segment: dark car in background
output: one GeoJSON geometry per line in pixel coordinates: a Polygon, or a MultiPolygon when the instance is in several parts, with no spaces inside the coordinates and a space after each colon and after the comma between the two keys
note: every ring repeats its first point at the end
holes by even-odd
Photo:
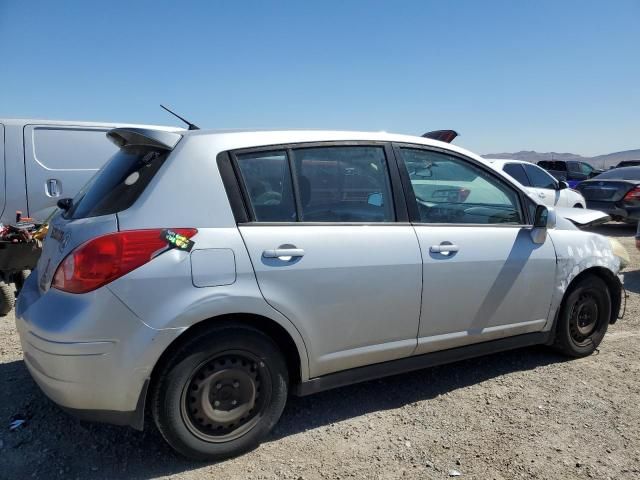
{"type": "Polygon", "coordinates": [[[639,166],[640,166],[640,159],[635,159],[637,160],[625,160],[618,163],[614,168],[630,167],[639,166]]]}
{"type": "Polygon", "coordinates": [[[573,188],[582,181],[592,178],[604,171],[595,168],[586,162],[578,161],[550,160],[537,161],[537,165],[546,170],[558,180],[562,180],[567,181],[570,187],[573,188]]]}
{"type": "Polygon", "coordinates": [[[612,169],[593,178],[580,183],[577,188],[586,199],[588,209],[598,210],[606,213],[615,220],[636,223],[640,218],[640,166],[634,167],[625,167],[612,169]]]}

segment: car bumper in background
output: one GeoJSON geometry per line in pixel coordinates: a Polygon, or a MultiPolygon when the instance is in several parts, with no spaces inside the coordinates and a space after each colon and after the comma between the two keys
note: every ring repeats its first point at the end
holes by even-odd
{"type": "Polygon", "coordinates": [[[640,219],[640,207],[628,207],[624,208],[613,202],[608,202],[587,200],[587,209],[598,210],[606,213],[615,219],[620,219],[632,221],[636,221],[640,219]]]}
{"type": "Polygon", "coordinates": [[[102,288],[88,294],[76,295],[53,290],[41,295],[38,289],[36,274],[30,276],[20,294],[16,309],[16,323],[27,367],[33,378],[45,394],[58,405],[84,419],[142,427],[145,395],[152,369],[161,352],[180,332],[176,330],[156,330],[147,326],[137,317],[107,288],[102,288]]]}

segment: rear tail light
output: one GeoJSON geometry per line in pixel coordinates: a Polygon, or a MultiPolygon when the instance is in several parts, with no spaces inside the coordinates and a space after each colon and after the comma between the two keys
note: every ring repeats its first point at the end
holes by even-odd
{"type": "Polygon", "coordinates": [[[624,197],[623,201],[640,201],[640,186],[636,186],[626,193],[624,197]]]}
{"type": "MultiPolygon", "coordinates": [[[[124,275],[148,262],[159,252],[169,248],[169,244],[163,237],[164,229],[148,229],[117,232],[95,238],[81,245],[68,254],[56,270],[52,283],[52,287],[69,293],[85,293],[96,289],[124,275]]],[[[197,229],[186,229],[172,229],[172,231],[189,238],[197,233],[197,229]]]]}

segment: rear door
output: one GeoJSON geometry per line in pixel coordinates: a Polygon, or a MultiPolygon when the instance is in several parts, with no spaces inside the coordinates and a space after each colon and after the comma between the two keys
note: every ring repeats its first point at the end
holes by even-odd
{"type": "Polygon", "coordinates": [[[524,196],[490,168],[452,152],[411,145],[396,145],[396,151],[401,165],[409,212],[422,250],[423,266],[423,289],[417,354],[541,330],[546,323],[554,287],[556,263],[555,251],[550,239],[541,245],[532,243],[527,213],[523,205],[524,196]]]}
{"type": "Polygon", "coordinates": [[[234,152],[232,156],[241,178],[252,221],[238,225],[251,258],[259,286],[267,302],[291,320],[300,330],[308,348],[311,376],[318,376],[336,371],[408,356],[415,350],[420,308],[421,284],[421,256],[415,233],[408,222],[400,182],[387,145],[372,143],[339,143],[330,144],[296,145],[266,150],[234,152]]]}
{"type": "Polygon", "coordinates": [[[44,220],[53,209],[60,198],[72,198],[107,160],[117,151],[117,147],[106,138],[106,132],[111,128],[47,125],[26,125],[24,130],[25,165],[27,196],[29,215],[37,220],[44,220]]]}

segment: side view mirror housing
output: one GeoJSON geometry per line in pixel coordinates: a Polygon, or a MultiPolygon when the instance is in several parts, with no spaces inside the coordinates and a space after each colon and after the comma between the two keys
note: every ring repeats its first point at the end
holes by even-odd
{"type": "Polygon", "coordinates": [[[531,231],[532,241],[537,244],[543,244],[546,239],[547,230],[555,227],[556,223],[556,215],[554,210],[542,205],[537,205],[535,212],[533,227],[531,231]]]}
{"type": "Polygon", "coordinates": [[[57,205],[61,210],[66,211],[70,209],[72,205],[72,199],[70,198],[64,198],[59,200],[58,199],[57,205]]]}
{"type": "Polygon", "coordinates": [[[564,180],[562,180],[558,182],[558,190],[561,190],[569,188],[569,183],[564,180]]]}

